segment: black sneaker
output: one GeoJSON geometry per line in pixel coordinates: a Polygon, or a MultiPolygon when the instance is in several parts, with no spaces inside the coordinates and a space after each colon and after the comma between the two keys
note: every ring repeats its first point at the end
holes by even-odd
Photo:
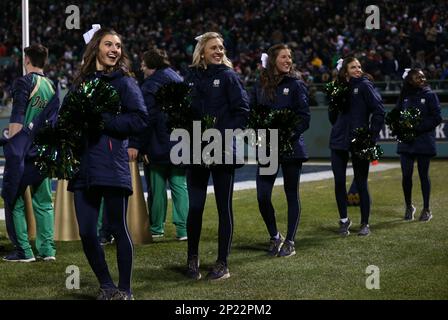
{"type": "Polygon", "coordinates": [[[409,221],[410,221],[414,220],[414,216],[416,211],[416,209],[412,204],[411,206],[407,206],[405,213],[404,220],[409,221]]]}
{"type": "Polygon", "coordinates": [[[352,223],[350,219],[349,219],[344,223],[340,221],[339,222],[339,234],[342,236],[348,236],[350,234],[349,229],[351,227],[352,223]]]}
{"type": "Polygon", "coordinates": [[[112,300],[112,298],[116,293],[119,290],[116,288],[105,288],[107,289],[100,288],[99,291],[98,295],[96,299],[97,300],[112,300]]]}
{"type": "Polygon", "coordinates": [[[101,246],[105,246],[109,244],[113,244],[114,240],[113,236],[109,236],[111,237],[101,237],[100,240],[100,244],[101,246]]]}
{"type": "Polygon", "coordinates": [[[370,229],[368,224],[362,224],[361,227],[360,232],[359,230],[358,236],[368,236],[370,233],[370,229]]]}
{"type": "Polygon", "coordinates": [[[285,241],[281,247],[281,248],[278,254],[278,257],[288,257],[292,256],[296,254],[294,243],[288,240],[285,240],[285,241]]]}
{"type": "Polygon", "coordinates": [[[125,291],[117,290],[116,290],[114,294],[112,296],[110,300],[135,300],[133,295],[132,294],[125,291]]]}
{"type": "Polygon", "coordinates": [[[187,273],[186,273],[189,278],[196,280],[200,280],[201,278],[202,277],[200,272],[199,271],[199,259],[197,255],[196,255],[189,257],[187,261],[187,273]]]}
{"type": "Polygon", "coordinates": [[[284,241],[284,237],[279,233],[279,237],[278,239],[272,238],[270,239],[270,243],[268,251],[268,255],[272,256],[276,256],[280,250],[281,247],[284,241]]]}
{"type": "Polygon", "coordinates": [[[427,222],[431,220],[433,216],[432,215],[431,211],[428,209],[423,209],[420,216],[419,221],[423,222],[427,222]]]}
{"type": "Polygon", "coordinates": [[[221,261],[217,261],[211,271],[206,275],[207,280],[209,280],[213,281],[226,279],[230,277],[229,269],[227,267],[225,263],[221,261]]]}
{"type": "Polygon", "coordinates": [[[23,263],[35,262],[36,260],[34,256],[30,257],[26,257],[24,253],[18,251],[14,251],[7,255],[8,256],[3,257],[3,261],[14,262],[25,262],[23,263]]]}

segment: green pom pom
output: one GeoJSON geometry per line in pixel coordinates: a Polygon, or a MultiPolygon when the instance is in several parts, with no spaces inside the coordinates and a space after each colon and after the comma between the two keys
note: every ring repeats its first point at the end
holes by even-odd
{"type": "Polygon", "coordinates": [[[121,104],[119,95],[116,89],[105,81],[98,78],[91,80],[82,82],[76,91],[71,91],[67,94],[59,111],[57,121],[54,127],[47,123],[44,127],[40,129],[35,139],[34,143],[38,148],[38,155],[34,162],[42,174],[52,178],[65,179],[70,180],[79,170],[81,157],[85,147],[85,140],[99,138],[104,128],[104,124],[101,115],[103,113],[119,114],[121,111],[121,104]]]}

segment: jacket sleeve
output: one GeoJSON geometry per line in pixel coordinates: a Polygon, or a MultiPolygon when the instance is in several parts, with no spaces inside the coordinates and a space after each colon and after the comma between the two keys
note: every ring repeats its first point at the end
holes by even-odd
{"type": "Polygon", "coordinates": [[[13,105],[10,119],[10,123],[19,123],[24,124],[25,116],[27,108],[28,100],[30,96],[32,88],[32,78],[28,77],[21,77],[14,82],[12,87],[13,105]]]}
{"type": "Polygon", "coordinates": [[[335,110],[331,110],[331,111],[329,110],[328,112],[329,120],[332,126],[333,125],[336,123],[338,115],[338,112],[335,110]]]}
{"type": "Polygon", "coordinates": [[[308,91],[303,82],[297,81],[298,88],[298,92],[296,98],[295,96],[296,101],[294,101],[294,111],[302,118],[297,128],[297,134],[300,135],[302,134],[309,128],[311,115],[310,116],[309,102],[308,91]]]}
{"type": "Polygon", "coordinates": [[[416,127],[416,131],[419,133],[429,132],[433,130],[442,122],[441,109],[438,97],[434,92],[430,92],[432,93],[427,96],[428,97],[427,101],[428,115],[423,118],[420,124],[416,127]]]}
{"type": "Polygon", "coordinates": [[[249,104],[249,98],[247,92],[243,86],[242,82],[238,77],[236,73],[232,72],[228,80],[227,89],[227,94],[230,107],[232,113],[234,118],[234,129],[239,128],[243,129],[246,127],[250,109],[249,104]]]}
{"type": "Polygon", "coordinates": [[[120,94],[122,105],[122,113],[118,115],[110,116],[108,118],[105,122],[105,129],[106,133],[115,134],[122,136],[130,136],[140,134],[147,126],[147,109],[140,89],[134,79],[129,77],[124,77],[124,82],[120,88],[119,92],[120,94]]]}
{"type": "Polygon", "coordinates": [[[385,119],[385,111],[383,105],[381,96],[374,87],[372,83],[368,82],[364,88],[363,92],[365,101],[369,110],[371,114],[370,123],[370,131],[375,141],[378,137],[380,132],[383,127],[385,119]]]}
{"type": "Polygon", "coordinates": [[[157,120],[158,114],[160,113],[160,109],[156,107],[156,94],[158,90],[161,86],[161,84],[153,82],[146,86],[142,86],[142,92],[145,104],[147,108],[148,114],[147,120],[148,126],[153,126],[154,124],[157,120]]]}
{"type": "Polygon", "coordinates": [[[155,94],[158,88],[154,83],[149,83],[147,82],[142,85],[141,90],[142,94],[147,110],[147,114],[146,121],[147,127],[140,134],[130,137],[129,142],[129,147],[137,149],[143,151],[147,142],[147,138],[150,134],[149,130],[154,127],[157,119],[158,110],[155,106],[155,94]]]}
{"type": "Polygon", "coordinates": [[[258,98],[258,93],[259,87],[257,84],[253,86],[249,92],[250,93],[249,98],[249,103],[251,107],[252,108],[258,104],[259,102],[257,96],[258,98]]]}

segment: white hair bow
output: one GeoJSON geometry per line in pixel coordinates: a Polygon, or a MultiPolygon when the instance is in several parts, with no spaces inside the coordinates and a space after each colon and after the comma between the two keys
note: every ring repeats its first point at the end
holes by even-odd
{"type": "Polygon", "coordinates": [[[268,54],[264,53],[262,53],[261,57],[261,61],[262,67],[266,69],[267,67],[268,54]]]}
{"type": "Polygon", "coordinates": [[[412,68],[406,68],[405,67],[404,72],[402,76],[402,79],[405,79],[406,78],[408,74],[411,69],[412,68]]]}
{"type": "Polygon", "coordinates": [[[195,38],[196,41],[200,41],[204,35],[203,33],[202,35],[200,35],[196,37],[195,38]]]}
{"type": "Polygon", "coordinates": [[[337,65],[336,67],[337,71],[340,71],[341,67],[342,69],[343,61],[345,61],[341,58],[337,61],[337,65]]]}
{"type": "Polygon", "coordinates": [[[86,45],[90,42],[94,35],[96,31],[100,30],[101,28],[100,24],[93,24],[91,29],[85,33],[83,34],[84,40],[86,44],[86,45]]]}

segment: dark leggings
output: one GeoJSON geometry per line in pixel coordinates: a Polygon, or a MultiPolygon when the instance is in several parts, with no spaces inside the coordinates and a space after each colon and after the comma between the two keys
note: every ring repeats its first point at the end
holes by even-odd
{"type": "Polygon", "coordinates": [[[417,160],[417,166],[421,184],[421,188],[423,197],[423,205],[425,209],[429,209],[430,193],[430,188],[431,188],[429,175],[429,171],[430,161],[431,157],[427,155],[414,155],[406,153],[401,153],[400,157],[402,173],[402,186],[404,194],[406,206],[410,206],[412,203],[412,187],[413,185],[412,180],[414,165],[414,161],[417,160]]]}
{"type": "Polygon", "coordinates": [[[130,292],[133,258],[133,244],[127,226],[126,218],[128,202],[128,195],[122,188],[102,187],[92,187],[87,190],[76,190],[74,193],[74,199],[77,219],[79,227],[79,232],[85,254],[91,267],[99,281],[101,288],[114,288],[115,286],[110,274],[105,258],[104,252],[99,242],[97,234],[97,224],[100,206],[102,197],[104,197],[104,212],[107,216],[108,225],[117,243],[117,256],[119,275],[119,279],[118,288],[123,291],[130,292]]]}
{"type": "MultiPolygon", "coordinates": [[[[302,163],[298,162],[299,163],[291,163],[281,164],[284,182],[284,190],[286,195],[288,211],[288,228],[286,238],[288,240],[294,242],[295,237],[300,219],[301,210],[299,194],[299,186],[302,163]]],[[[260,171],[258,167],[256,179],[257,189],[257,198],[260,212],[272,239],[278,233],[274,208],[271,200],[274,183],[278,173],[278,171],[273,175],[260,175],[260,171]]]]}
{"type": "MultiPolygon", "coordinates": [[[[346,170],[349,157],[349,152],[344,150],[331,150],[331,162],[335,183],[335,192],[340,218],[347,218],[347,201],[346,178],[346,170]]],[[[368,224],[370,213],[370,197],[368,189],[368,182],[367,184],[369,169],[369,161],[360,159],[352,156],[352,162],[354,174],[354,180],[360,196],[361,224],[368,224]]]]}
{"type": "Polygon", "coordinates": [[[227,264],[227,258],[229,254],[231,246],[233,231],[233,219],[232,200],[234,181],[234,168],[230,167],[219,166],[211,169],[200,167],[192,167],[187,170],[187,179],[189,198],[189,210],[187,222],[188,246],[188,256],[198,255],[204,207],[206,199],[208,181],[211,172],[213,181],[215,196],[219,218],[218,235],[218,260],[227,264]]]}

